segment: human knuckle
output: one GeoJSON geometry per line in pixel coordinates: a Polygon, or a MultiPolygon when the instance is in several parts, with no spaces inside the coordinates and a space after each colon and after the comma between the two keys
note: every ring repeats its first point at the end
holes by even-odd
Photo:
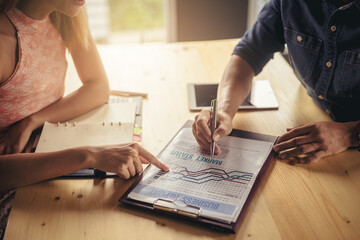
{"type": "Polygon", "coordinates": [[[319,153],[315,153],[310,157],[311,161],[315,161],[319,159],[320,158],[320,154],[319,153]]]}
{"type": "Polygon", "coordinates": [[[131,159],[132,158],[138,157],[139,153],[139,151],[135,149],[132,149],[130,152],[131,159]]]}
{"type": "Polygon", "coordinates": [[[206,119],[203,118],[199,118],[197,122],[197,125],[198,127],[207,123],[206,119]]]}
{"type": "Polygon", "coordinates": [[[331,153],[331,149],[326,145],[325,144],[322,148],[323,151],[327,153],[331,153]]]}
{"type": "Polygon", "coordinates": [[[116,173],[119,177],[124,178],[125,178],[126,174],[125,173],[122,169],[118,169],[117,173],[116,173]]]}
{"type": "Polygon", "coordinates": [[[289,141],[288,142],[289,145],[293,146],[297,146],[298,145],[297,140],[298,139],[294,138],[289,141]]]}
{"type": "Polygon", "coordinates": [[[312,127],[313,130],[317,133],[321,132],[321,126],[323,126],[319,123],[314,123],[314,125],[312,127]]]}
{"type": "Polygon", "coordinates": [[[129,164],[124,165],[126,164],[123,165],[121,166],[120,171],[125,174],[128,172],[128,168],[129,164]]]}
{"type": "Polygon", "coordinates": [[[301,145],[302,143],[302,139],[298,138],[296,138],[293,140],[295,145],[301,145]]]}
{"type": "Polygon", "coordinates": [[[119,160],[120,162],[120,167],[124,166],[122,165],[127,165],[129,161],[130,157],[130,151],[126,152],[123,156],[121,156],[119,160]]]}
{"type": "Polygon", "coordinates": [[[222,134],[222,136],[227,134],[228,131],[227,130],[226,126],[221,126],[223,127],[219,127],[217,131],[221,136],[222,134]]]}
{"type": "Polygon", "coordinates": [[[206,115],[208,115],[209,111],[210,110],[204,109],[202,109],[199,115],[200,117],[206,115]]]}
{"type": "Polygon", "coordinates": [[[132,150],[137,150],[141,148],[139,147],[141,147],[139,143],[135,142],[134,142],[130,144],[130,148],[131,146],[132,150]]]}
{"type": "Polygon", "coordinates": [[[289,136],[293,136],[297,134],[298,130],[297,129],[293,129],[289,131],[288,134],[289,136]]]}
{"type": "Polygon", "coordinates": [[[126,152],[128,156],[129,154],[130,156],[139,151],[137,149],[135,146],[136,145],[131,145],[127,150],[126,152]]]}
{"type": "Polygon", "coordinates": [[[298,147],[299,153],[303,154],[304,153],[306,152],[306,146],[304,145],[302,145],[298,147]]]}
{"type": "Polygon", "coordinates": [[[143,170],[143,168],[141,164],[136,170],[137,173],[141,173],[143,170]]]}
{"type": "Polygon", "coordinates": [[[320,144],[318,143],[314,143],[312,144],[313,148],[317,150],[318,149],[320,149],[320,144]]]}

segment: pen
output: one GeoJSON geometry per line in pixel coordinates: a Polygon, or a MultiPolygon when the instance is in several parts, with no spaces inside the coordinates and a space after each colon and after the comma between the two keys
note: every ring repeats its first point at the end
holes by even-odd
{"type": "Polygon", "coordinates": [[[215,143],[213,139],[213,134],[216,128],[217,116],[218,107],[218,103],[217,99],[213,99],[211,102],[211,110],[210,108],[211,114],[211,134],[212,138],[211,142],[210,147],[211,156],[214,156],[215,147],[215,143]]]}
{"type": "Polygon", "coordinates": [[[146,93],[130,92],[125,91],[111,90],[110,93],[111,95],[120,96],[126,97],[139,96],[145,98],[147,98],[147,94],[146,93]]]}

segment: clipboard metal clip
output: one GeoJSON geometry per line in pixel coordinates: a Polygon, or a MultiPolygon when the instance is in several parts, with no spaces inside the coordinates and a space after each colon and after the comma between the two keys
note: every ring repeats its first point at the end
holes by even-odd
{"type": "Polygon", "coordinates": [[[153,205],[154,209],[165,211],[185,216],[194,218],[198,218],[200,216],[202,209],[199,207],[187,204],[184,200],[180,199],[176,199],[172,200],[159,198],[153,202],[153,205]]]}

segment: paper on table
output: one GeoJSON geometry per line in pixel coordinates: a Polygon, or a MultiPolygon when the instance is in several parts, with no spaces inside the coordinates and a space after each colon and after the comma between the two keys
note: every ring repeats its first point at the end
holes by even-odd
{"type": "Polygon", "coordinates": [[[94,123],[113,122],[119,122],[130,123],[130,122],[134,123],[135,118],[136,106],[136,102],[118,102],[116,103],[108,103],[101,106],[79,117],[75,118],[69,121],[75,122],[88,123],[94,123]]]}
{"type": "Polygon", "coordinates": [[[65,149],[83,146],[96,146],[116,144],[123,144],[132,142],[133,134],[133,123],[122,123],[121,125],[117,124],[109,125],[111,124],[103,125],[99,123],[93,124],[87,123],[75,124],[61,124],[59,125],[45,122],[36,150],[36,152],[49,152],[63,150],[65,149]]]}
{"type": "Polygon", "coordinates": [[[82,146],[96,146],[114,144],[121,144],[133,142],[133,130],[135,115],[136,103],[132,102],[120,102],[118,103],[107,103],[93,110],[88,113],[74,119],[67,121],[70,123],[55,124],[45,123],[37,146],[36,152],[48,152],[55,151],[82,146]]]}

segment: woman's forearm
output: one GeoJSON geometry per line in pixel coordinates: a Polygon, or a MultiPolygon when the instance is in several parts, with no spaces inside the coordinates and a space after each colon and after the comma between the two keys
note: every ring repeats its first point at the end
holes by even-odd
{"type": "Polygon", "coordinates": [[[0,155],[0,190],[23,186],[63,175],[88,167],[93,167],[88,153],[85,148],[76,148],[56,152],[44,153],[28,153],[26,154],[22,153],[18,154],[0,155]]]}
{"type": "Polygon", "coordinates": [[[228,114],[232,119],[235,114],[239,106],[245,99],[250,91],[254,74],[253,70],[247,62],[243,59],[237,55],[233,55],[225,70],[218,90],[219,110],[228,114]]]}

